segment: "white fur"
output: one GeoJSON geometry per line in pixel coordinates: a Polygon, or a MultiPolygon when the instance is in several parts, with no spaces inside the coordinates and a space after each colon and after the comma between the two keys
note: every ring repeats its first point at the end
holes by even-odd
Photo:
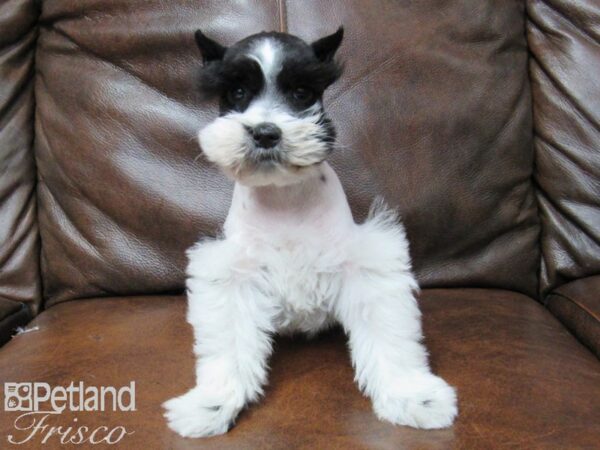
{"type": "Polygon", "coordinates": [[[248,56],[253,59],[259,64],[264,75],[268,82],[272,83],[279,69],[278,65],[280,57],[280,53],[277,42],[268,38],[259,40],[248,56]]]}
{"type": "MultiPolygon", "coordinates": [[[[396,424],[424,428],[439,428],[451,425],[457,413],[455,390],[430,371],[422,338],[420,312],[413,293],[419,288],[412,274],[405,234],[395,215],[378,202],[364,224],[355,224],[343,190],[335,173],[327,163],[311,165],[304,176],[294,178],[290,173],[282,175],[282,185],[259,186],[236,183],[230,211],[224,227],[224,238],[201,241],[188,252],[188,320],[194,328],[197,360],[197,386],[187,393],[164,404],[169,426],[183,436],[196,437],[225,433],[245,405],[258,399],[267,380],[267,365],[273,334],[299,332],[314,334],[336,322],[341,323],[349,336],[351,355],[359,388],[372,399],[374,411],[380,419],[396,424]]],[[[225,167],[235,166],[240,140],[236,126],[217,118],[214,131],[201,132],[201,142],[210,159],[225,167]],[[217,134],[221,145],[225,146],[219,155],[217,134]],[[226,128],[230,135],[221,134],[226,128]]]]}
{"type": "Polygon", "coordinates": [[[247,185],[260,186],[271,184],[281,185],[298,182],[299,175],[314,174],[314,165],[322,161],[328,153],[328,146],[323,140],[324,129],[319,125],[319,114],[296,117],[283,110],[268,97],[257,99],[244,113],[230,113],[215,120],[200,131],[198,137],[201,146],[208,159],[222,168],[227,175],[242,182],[247,185]],[[262,122],[272,122],[282,130],[282,140],[278,147],[284,161],[283,165],[274,166],[267,171],[259,170],[245,159],[250,147],[254,145],[250,136],[243,127],[253,127],[262,122]]]}

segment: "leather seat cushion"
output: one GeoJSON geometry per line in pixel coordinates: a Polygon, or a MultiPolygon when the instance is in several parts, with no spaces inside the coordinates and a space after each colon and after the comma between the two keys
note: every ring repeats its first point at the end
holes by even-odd
{"type": "MultiPolygon", "coordinates": [[[[434,370],[458,388],[460,415],[453,429],[426,431],[393,426],[377,421],[368,402],[356,388],[343,334],[335,330],[312,341],[277,339],[269,386],[264,399],[243,413],[229,435],[202,441],[202,448],[466,448],[520,447],[525,448],[590,448],[600,443],[600,429],[594,419],[600,417],[600,362],[584,347],[579,344],[541,304],[522,295],[505,291],[469,289],[425,290],[421,296],[426,338],[434,370]]],[[[136,381],[136,412],[106,412],[66,413],[51,418],[50,425],[70,425],[76,415],[80,425],[122,425],[135,432],[121,441],[129,448],[195,448],[201,443],[179,437],[167,429],[159,405],[170,397],[184,393],[194,382],[191,328],[185,322],[185,298],[156,296],[84,300],[59,304],[42,313],[33,322],[40,330],[13,337],[0,354],[0,379],[10,381],[42,381],[66,387],[71,381],[84,381],[86,385],[121,386],[136,381]]],[[[14,435],[13,422],[18,413],[0,414],[0,436],[14,435]]],[[[50,439],[43,448],[59,447],[58,439],[50,439]]]]}
{"type": "Polygon", "coordinates": [[[549,310],[576,336],[600,358],[600,275],[581,279],[562,286],[550,294],[546,299],[546,304],[549,310]]]}

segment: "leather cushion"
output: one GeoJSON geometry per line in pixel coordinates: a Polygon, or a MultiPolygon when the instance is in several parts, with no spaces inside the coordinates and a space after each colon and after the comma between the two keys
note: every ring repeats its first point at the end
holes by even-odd
{"type": "MultiPolygon", "coordinates": [[[[159,405],[165,400],[194,386],[191,328],[184,322],[185,304],[183,297],[145,297],[84,300],[59,304],[42,313],[33,323],[41,329],[16,337],[0,350],[0,379],[10,381],[45,381],[58,386],[81,380],[90,385],[121,386],[136,380],[137,412],[67,413],[49,419],[49,425],[69,425],[76,415],[80,424],[124,426],[136,433],[123,439],[123,448],[204,448],[208,449],[293,448],[594,448],[600,440],[597,420],[600,415],[600,362],[574,339],[544,307],[532,299],[508,291],[452,289],[423,291],[421,300],[426,338],[434,370],[458,388],[460,415],[454,427],[445,430],[425,431],[393,426],[377,421],[366,398],[362,397],[353,382],[353,374],[343,334],[335,331],[313,340],[277,340],[271,366],[270,383],[263,400],[243,413],[229,435],[200,441],[182,439],[167,429],[159,405]]],[[[0,414],[0,437],[10,434],[17,413],[0,414]]],[[[59,448],[50,441],[43,448],[59,448]]]]}
{"type": "Polygon", "coordinates": [[[37,58],[36,151],[40,181],[38,185],[44,289],[49,303],[83,297],[181,292],[184,284],[185,250],[203,235],[217,233],[227,211],[232,185],[200,156],[195,139],[195,131],[217,115],[215,105],[199,100],[195,86],[200,57],[192,35],[197,27],[228,45],[256,31],[285,29],[311,40],[333,31],[342,22],[348,32],[339,56],[346,61],[346,74],[324,99],[339,130],[341,147],[331,160],[341,177],[356,217],[361,221],[375,196],[381,195],[404,216],[416,271],[422,286],[464,286],[501,287],[535,295],[539,260],[536,207],[532,186],[531,108],[524,29],[524,8],[521,2],[452,0],[445,2],[382,2],[377,8],[362,0],[332,1],[250,1],[246,2],[133,0],[128,1],[58,0],[43,3],[37,58]]]}
{"type": "Polygon", "coordinates": [[[562,286],[550,294],[546,300],[546,305],[555,316],[576,336],[600,358],[600,276],[596,276],[578,280],[562,286]]]}

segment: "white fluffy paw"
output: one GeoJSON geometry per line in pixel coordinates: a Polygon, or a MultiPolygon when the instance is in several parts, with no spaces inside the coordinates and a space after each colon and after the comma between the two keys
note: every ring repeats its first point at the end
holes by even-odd
{"type": "Polygon", "coordinates": [[[219,401],[215,401],[214,396],[207,395],[198,388],[194,388],[185,394],[167,401],[162,405],[165,410],[164,415],[168,422],[169,428],[184,437],[204,437],[224,434],[233,426],[235,419],[242,407],[232,398],[219,401]]]}
{"type": "Polygon", "coordinates": [[[405,425],[417,428],[432,429],[449,427],[453,422],[457,414],[457,403],[455,390],[442,379],[432,374],[423,374],[409,378],[398,380],[398,384],[384,394],[373,400],[374,411],[379,418],[397,425],[405,425]]]}

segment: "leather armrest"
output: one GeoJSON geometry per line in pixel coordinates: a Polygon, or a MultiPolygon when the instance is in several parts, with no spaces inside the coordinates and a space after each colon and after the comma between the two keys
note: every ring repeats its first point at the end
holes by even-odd
{"type": "Polygon", "coordinates": [[[28,303],[27,311],[37,312],[41,305],[40,244],[37,219],[37,206],[36,191],[37,175],[33,149],[34,133],[34,55],[38,30],[38,17],[41,2],[33,0],[0,0],[0,303],[0,344],[11,336],[5,332],[5,322],[11,322],[12,313],[20,317],[25,313],[19,313],[21,302],[28,303]],[[8,313],[16,308],[16,312],[8,313]]]}
{"type": "Polygon", "coordinates": [[[571,282],[556,289],[546,297],[546,306],[580,341],[588,347],[600,358],[600,274],[571,282]]]}
{"type": "Polygon", "coordinates": [[[17,327],[22,326],[29,322],[32,318],[31,312],[28,306],[24,303],[0,298],[0,346],[7,342],[11,337],[17,327]]]}

